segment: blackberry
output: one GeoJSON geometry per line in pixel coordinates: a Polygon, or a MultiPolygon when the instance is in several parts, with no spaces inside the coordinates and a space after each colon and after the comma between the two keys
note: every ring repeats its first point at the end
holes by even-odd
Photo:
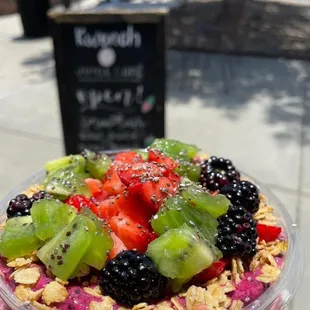
{"type": "Polygon", "coordinates": [[[219,223],[217,236],[216,245],[223,254],[225,256],[251,256],[255,255],[256,251],[256,240],[257,238],[256,223],[251,213],[247,211],[241,206],[230,205],[227,214],[223,215],[217,219],[219,223]]]}
{"type": "Polygon", "coordinates": [[[245,208],[248,212],[253,213],[257,212],[260,203],[259,194],[259,190],[255,185],[248,181],[241,181],[239,182],[233,183],[223,187],[220,189],[220,193],[225,195],[231,202],[232,204],[236,205],[240,205],[245,208]]]}
{"type": "Polygon", "coordinates": [[[229,159],[225,159],[221,157],[212,156],[209,159],[204,161],[201,165],[201,175],[199,180],[203,187],[207,188],[211,191],[216,191],[228,184],[236,181],[240,180],[240,174],[229,159]]]}
{"type": "Polygon", "coordinates": [[[40,200],[46,198],[51,198],[52,196],[46,193],[46,192],[42,190],[40,191],[39,191],[34,194],[33,195],[31,198],[31,200],[32,202],[40,200]]]}
{"type": "Polygon", "coordinates": [[[24,194],[20,194],[10,201],[7,210],[7,217],[10,218],[14,217],[30,215],[30,210],[32,206],[32,201],[25,195],[24,194]]]}
{"type": "Polygon", "coordinates": [[[154,300],[163,297],[167,282],[167,279],[158,272],[152,260],[144,254],[133,250],[128,250],[120,253],[113,259],[109,261],[102,271],[102,278],[100,282],[100,285],[104,293],[109,295],[118,302],[128,306],[132,306],[139,303],[144,302],[150,303],[154,300]]]}
{"type": "Polygon", "coordinates": [[[25,216],[30,215],[30,210],[32,206],[33,202],[37,201],[46,197],[49,196],[45,191],[40,191],[36,193],[30,198],[23,194],[18,195],[13,199],[10,201],[7,210],[7,217],[9,218],[21,216],[25,216]]]}

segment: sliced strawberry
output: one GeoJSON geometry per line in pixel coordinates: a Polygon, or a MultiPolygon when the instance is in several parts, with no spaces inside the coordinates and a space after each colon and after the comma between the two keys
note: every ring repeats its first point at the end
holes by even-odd
{"type": "Polygon", "coordinates": [[[168,177],[172,183],[175,188],[176,186],[176,189],[179,185],[181,180],[181,176],[180,176],[177,174],[173,172],[169,172],[171,173],[168,176],[168,177]]]}
{"type": "Polygon", "coordinates": [[[104,219],[107,223],[113,217],[118,215],[120,213],[118,208],[117,206],[116,199],[117,198],[113,197],[100,202],[96,207],[96,215],[100,218],[104,219]]]}
{"type": "Polygon", "coordinates": [[[153,212],[157,212],[160,207],[165,199],[169,196],[174,195],[176,191],[176,188],[169,179],[165,177],[161,177],[154,181],[147,181],[143,183],[137,183],[129,187],[128,191],[135,193],[144,201],[153,212]]]}
{"type": "Polygon", "coordinates": [[[108,192],[104,191],[100,191],[102,192],[99,192],[95,194],[91,197],[91,201],[95,204],[97,205],[107,199],[111,196],[108,192]]]}
{"type": "Polygon", "coordinates": [[[90,190],[92,195],[97,195],[95,194],[101,193],[102,189],[102,182],[100,180],[92,178],[87,178],[84,180],[87,185],[88,186],[90,190]]]}
{"type": "Polygon", "coordinates": [[[122,193],[126,188],[125,186],[120,179],[117,170],[118,170],[118,166],[116,165],[112,165],[108,171],[105,176],[105,179],[102,186],[102,190],[107,192],[111,195],[116,195],[122,193]]]}
{"type": "Polygon", "coordinates": [[[109,223],[112,230],[116,235],[117,237],[121,239],[125,246],[129,249],[135,249],[142,252],[146,251],[150,238],[150,232],[145,228],[141,225],[133,221],[128,217],[122,214],[120,214],[112,218],[109,223]]]}
{"type": "Polygon", "coordinates": [[[275,241],[280,234],[282,230],[282,227],[263,225],[265,224],[257,224],[256,228],[257,230],[258,236],[260,240],[264,240],[267,242],[275,241]]]}
{"type": "Polygon", "coordinates": [[[168,173],[165,176],[171,171],[174,171],[179,165],[175,160],[170,157],[165,155],[161,152],[159,150],[153,149],[149,149],[148,152],[148,161],[158,163],[158,164],[166,166],[167,170],[168,173]]]}
{"type": "Polygon", "coordinates": [[[215,262],[209,267],[198,274],[192,279],[192,282],[195,284],[203,284],[210,280],[215,278],[219,276],[225,269],[228,264],[228,260],[226,259],[222,259],[215,262]]]}
{"type": "Polygon", "coordinates": [[[158,237],[154,231],[153,230],[150,234],[149,243],[156,239],[157,237],[158,239],[158,237]]]}
{"type": "Polygon", "coordinates": [[[113,259],[116,255],[123,251],[127,250],[127,249],[123,242],[112,232],[111,235],[112,238],[114,243],[109,255],[108,260],[109,260],[113,259]]]}
{"type": "Polygon", "coordinates": [[[133,192],[129,191],[123,193],[116,198],[116,204],[121,213],[122,213],[127,216],[132,220],[135,222],[139,223],[145,227],[148,228],[150,227],[150,222],[151,218],[155,213],[146,205],[144,201],[142,201],[138,195],[133,192]]]}
{"type": "Polygon", "coordinates": [[[119,153],[117,154],[114,160],[114,162],[119,163],[124,163],[131,164],[142,163],[143,161],[142,156],[139,154],[133,151],[127,151],[129,152],[125,152],[119,153]]]}
{"type": "Polygon", "coordinates": [[[92,203],[89,199],[82,195],[74,195],[68,198],[64,201],[65,203],[74,207],[75,207],[79,212],[82,207],[86,207],[91,209],[94,213],[96,211],[96,207],[94,203],[92,203]]]}
{"type": "Polygon", "coordinates": [[[156,179],[163,176],[166,171],[166,168],[155,163],[150,163],[146,162],[144,163],[139,163],[132,165],[129,164],[120,166],[117,170],[118,172],[119,177],[123,184],[127,186],[141,182],[144,182],[148,180],[156,179]]]}

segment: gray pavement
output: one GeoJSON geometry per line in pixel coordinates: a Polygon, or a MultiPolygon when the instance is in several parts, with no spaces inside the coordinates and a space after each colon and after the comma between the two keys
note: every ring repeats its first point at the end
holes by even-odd
{"type": "MultiPolygon", "coordinates": [[[[197,144],[209,153],[229,157],[239,168],[270,187],[282,201],[299,227],[307,248],[307,237],[310,232],[310,171],[310,63],[305,61],[228,56],[170,51],[168,57],[167,137],[197,144]]],[[[17,15],[0,18],[0,197],[2,197],[13,187],[34,171],[40,170],[46,161],[64,154],[57,94],[53,66],[51,39],[29,40],[20,39],[21,29],[17,15]]],[[[307,263],[303,283],[297,296],[291,306],[291,310],[301,310],[309,299],[306,283],[310,280],[310,268],[307,263]]],[[[306,248],[308,259],[310,252],[306,248]]]]}

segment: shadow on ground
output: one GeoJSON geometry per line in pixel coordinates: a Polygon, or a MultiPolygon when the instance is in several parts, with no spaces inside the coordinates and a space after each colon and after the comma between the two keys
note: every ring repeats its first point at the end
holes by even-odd
{"type": "Polygon", "coordinates": [[[310,47],[310,5],[305,1],[302,5],[293,1],[287,2],[245,0],[190,0],[184,5],[173,10],[167,20],[167,45],[173,48],[177,49],[244,54],[263,56],[276,56],[289,57],[299,59],[309,59],[310,47]]]}
{"type": "MultiPolygon", "coordinates": [[[[263,105],[263,115],[258,115],[265,122],[271,126],[281,126],[274,135],[277,140],[283,143],[289,142],[310,144],[310,112],[306,113],[310,108],[310,80],[308,76],[310,72],[310,65],[307,61],[272,58],[232,56],[227,55],[173,51],[169,51],[167,64],[168,78],[168,95],[176,105],[186,104],[194,98],[198,98],[202,107],[222,110],[223,120],[227,119],[237,122],[242,120],[248,108],[252,105],[263,105]]],[[[23,60],[22,65],[31,68],[29,74],[35,78],[34,83],[54,78],[54,64],[52,52],[44,51],[23,60]]]]}
{"type": "MultiPolygon", "coordinates": [[[[310,64],[306,61],[275,59],[271,58],[231,56],[215,54],[180,52],[173,51],[169,53],[168,70],[169,81],[168,85],[169,95],[173,100],[174,104],[187,104],[192,98],[198,98],[204,108],[215,108],[222,111],[223,120],[228,119],[232,121],[241,121],[250,105],[263,105],[263,120],[270,125],[281,125],[282,129],[275,134],[275,138],[283,142],[290,141],[300,143],[302,138],[301,131],[302,125],[304,131],[308,132],[310,137],[310,113],[306,113],[310,106],[310,80],[308,76],[310,69],[310,64]]],[[[303,139],[302,144],[310,144],[309,139],[303,139]]]]}
{"type": "Polygon", "coordinates": [[[31,68],[31,70],[29,70],[29,74],[32,78],[32,82],[37,83],[51,79],[55,78],[55,73],[54,62],[53,53],[50,51],[43,51],[38,54],[34,54],[33,56],[26,58],[22,61],[22,65],[31,68]]]}

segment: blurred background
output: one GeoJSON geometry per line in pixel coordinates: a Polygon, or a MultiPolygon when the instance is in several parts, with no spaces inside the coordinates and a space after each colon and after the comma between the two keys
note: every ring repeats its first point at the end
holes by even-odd
{"type": "MultiPolygon", "coordinates": [[[[310,32],[310,1],[306,0],[222,0],[188,0],[187,2],[172,4],[166,27],[167,61],[166,136],[198,145],[209,154],[230,158],[238,168],[264,183],[281,199],[300,229],[304,243],[307,248],[307,237],[310,233],[310,123],[310,32]]],[[[1,199],[12,188],[32,173],[41,169],[46,161],[64,155],[63,139],[54,65],[52,40],[48,36],[34,39],[24,38],[22,25],[15,1],[0,0],[0,195],[1,199]]],[[[307,309],[306,303],[309,299],[307,282],[310,278],[310,268],[306,267],[303,283],[289,310],[307,309]]],[[[99,1],[72,1],[72,10],[81,10],[99,1]]],[[[59,0],[52,0],[50,6],[56,8],[69,4],[59,0]]]]}

